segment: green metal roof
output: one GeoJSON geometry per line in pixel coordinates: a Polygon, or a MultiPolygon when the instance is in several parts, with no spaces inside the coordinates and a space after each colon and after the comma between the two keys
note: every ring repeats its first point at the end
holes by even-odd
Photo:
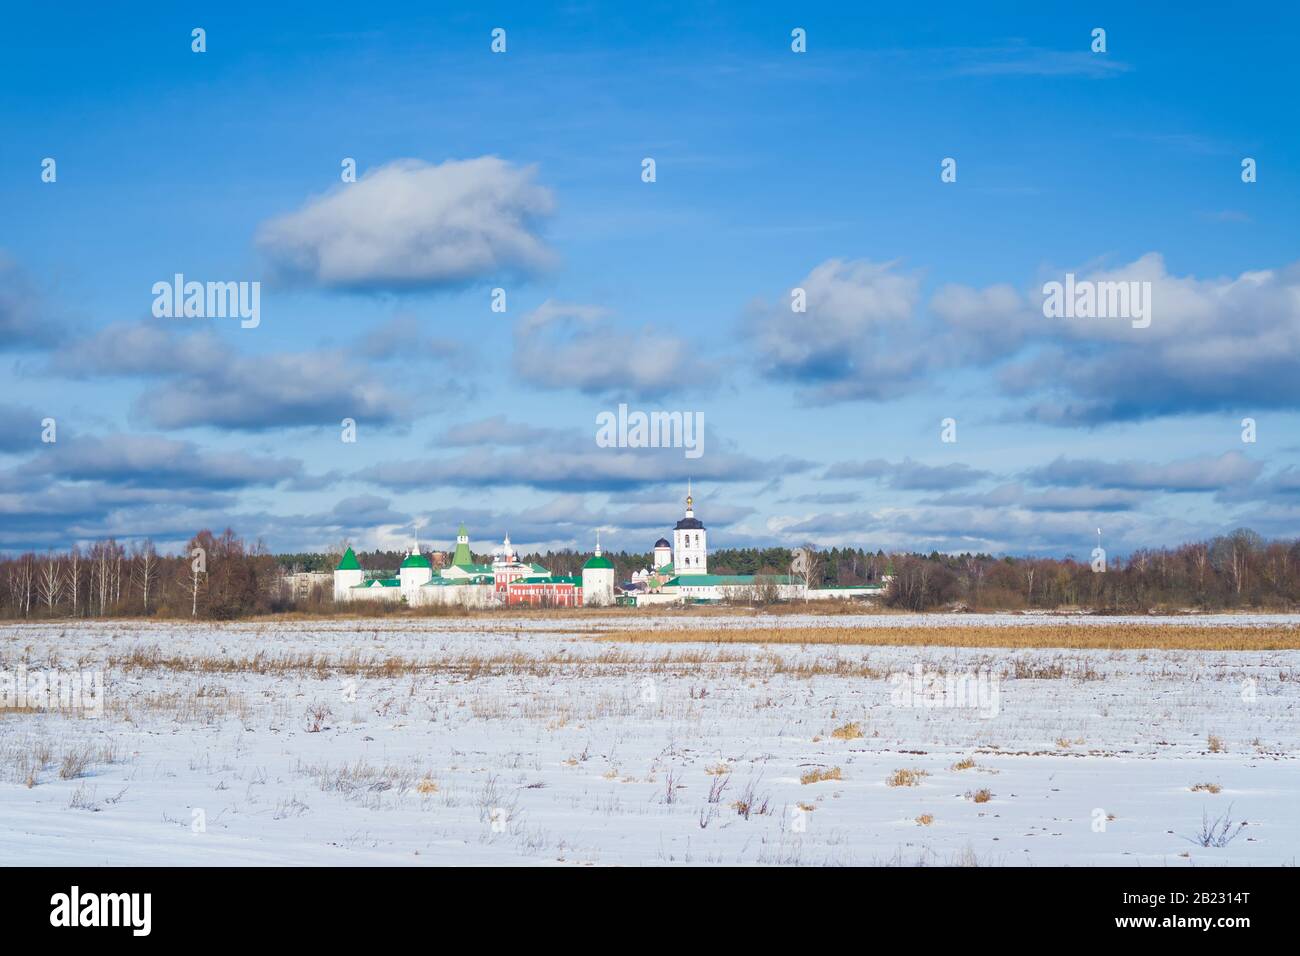
{"type": "Polygon", "coordinates": [[[475,566],[473,562],[473,556],[467,542],[463,542],[459,539],[468,537],[463,521],[458,528],[458,539],[452,558],[451,564],[455,566],[470,569],[475,569],[483,566],[475,566]]]}
{"type": "Polygon", "coordinates": [[[494,583],[492,576],[476,575],[471,577],[461,578],[447,578],[435,577],[421,586],[428,587],[444,587],[470,585],[489,585],[494,583]]]}
{"type": "Polygon", "coordinates": [[[770,581],[780,585],[799,584],[802,580],[786,575],[729,575],[693,574],[676,576],[664,583],[663,587],[680,586],[752,586],[758,583],[766,583],[770,581]]]}
{"type": "Polygon", "coordinates": [[[578,576],[557,576],[548,575],[544,576],[530,576],[519,579],[517,583],[524,584],[569,584],[581,586],[581,578],[578,576]]]}
{"type": "Polygon", "coordinates": [[[584,569],[613,569],[614,565],[609,559],[603,555],[593,555],[583,566],[584,569]]]}
{"type": "Polygon", "coordinates": [[[408,556],[401,564],[400,568],[431,568],[432,566],[428,558],[422,554],[416,553],[408,556]]]}
{"type": "Polygon", "coordinates": [[[656,570],[656,573],[660,575],[670,575],[674,573],[674,567],[672,563],[669,563],[656,570]]]}
{"type": "Polygon", "coordinates": [[[335,570],[360,570],[361,568],[352,547],[348,547],[342,557],[335,570]]]}

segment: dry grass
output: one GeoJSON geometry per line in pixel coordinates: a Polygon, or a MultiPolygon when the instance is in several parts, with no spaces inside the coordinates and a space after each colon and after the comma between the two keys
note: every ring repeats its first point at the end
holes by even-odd
{"type": "Polygon", "coordinates": [[[1210,734],[1207,738],[1208,749],[1212,753],[1222,753],[1227,751],[1226,745],[1222,739],[1216,735],[1210,734]]]}
{"type": "Polygon", "coordinates": [[[973,792],[967,792],[965,796],[969,799],[978,804],[988,803],[994,795],[987,789],[980,789],[973,792]]]}
{"type": "Polygon", "coordinates": [[[1300,627],[1289,625],[1251,627],[1126,624],[1075,625],[1053,624],[1018,626],[893,627],[875,622],[869,624],[802,628],[763,627],[743,628],[719,628],[707,627],[599,631],[600,639],[632,643],[694,643],[727,644],[749,643],[806,645],[928,646],[1010,648],[1109,649],[1162,649],[1244,651],[1300,649],[1300,627]]]}
{"type": "Polygon", "coordinates": [[[1218,794],[1222,789],[1219,784],[1211,783],[1199,783],[1190,787],[1191,792],[1207,792],[1213,794],[1218,794]]]}
{"type": "Polygon", "coordinates": [[[929,775],[927,771],[916,769],[898,769],[885,780],[888,787],[907,787],[918,786],[923,778],[929,775]]]}
{"type": "MultiPolygon", "coordinates": [[[[401,676],[450,674],[466,679],[496,676],[596,676],[622,670],[655,673],[688,672],[700,667],[724,664],[753,664],[753,658],[742,654],[696,651],[647,655],[612,649],[588,656],[555,651],[535,656],[517,652],[483,655],[465,654],[420,658],[369,656],[353,651],[336,657],[322,654],[298,653],[271,654],[261,651],[248,656],[167,654],[157,646],[136,648],[107,658],[105,666],[127,673],[159,671],[178,673],[286,675],[307,675],[322,679],[340,675],[394,679],[401,676]]],[[[771,673],[777,662],[775,658],[763,662],[764,673],[771,673]]]]}
{"type": "Polygon", "coordinates": [[[864,734],[859,723],[855,722],[851,722],[834,729],[831,733],[831,737],[836,739],[845,740],[851,740],[863,738],[864,734]]]}
{"type": "Polygon", "coordinates": [[[927,813],[919,815],[915,818],[915,822],[919,825],[924,826],[930,826],[934,820],[934,815],[927,813]]]}
{"type": "Polygon", "coordinates": [[[951,770],[956,771],[962,771],[976,768],[976,760],[972,757],[967,757],[958,761],[951,766],[951,770]]]}
{"type": "Polygon", "coordinates": [[[801,775],[800,780],[801,784],[807,785],[825,781],[833,780],[838,781],[842,779],[842,772],[840,767],[834,767],[832,768],[816,768],[805,772],[801,775]]]}

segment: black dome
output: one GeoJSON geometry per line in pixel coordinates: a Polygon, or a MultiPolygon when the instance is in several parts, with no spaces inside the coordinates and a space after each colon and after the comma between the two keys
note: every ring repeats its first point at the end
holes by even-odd
{"type": "Polygon", "coordinates": [[[671,544],[664,538],[660,538],[654,545],[655,548],[670,548],[671,544]]]}
{"type": "Polygon", "coordinates": [[[691,530],[704,530],[704,526],[700,520],[692,517],[693,518],[684,518],[678,521],[674,527],[678,530],[686,529],[691,530]]]}

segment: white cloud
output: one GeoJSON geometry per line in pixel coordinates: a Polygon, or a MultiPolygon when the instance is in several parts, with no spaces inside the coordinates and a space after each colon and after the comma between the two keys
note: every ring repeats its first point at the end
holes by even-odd
{"type": "Polygon", "coordinates": [[[399,290],[455,286],[491,277],[534,273],[552,266],[556,258],[536,232],[538,222],[551,214],[556,203],[550,190],[534,183],[535,167],[519,167],[492,156],[433,165],[414,159],[399,160],[369,171],[357,183],[341,184],[309,201],[300,209],[262,224],[256,242],[278,274],[288,281],[349,290],[399,290]]]}
{"type": "Polygon", "coordinates": [[[650,398],[678,391],[706,391],[716,386],[718,367],[701,359],[695,346],[688,340],[649,327],[634,331],[614,326],[611,313],[601,307],[548,301],[516,323],[514,339],[514,368],[521,380],[538,387],[550,389],[573,388],[585,393],[650,398]]]}
{"type": "Polygon", "coordinates": [[[772,303],[758,303],[750,308],[746,323],[757,353],[760,373],[770,379],[794,382],[807,388],[804,397],[814,402],[892,398],[919,385],[932,359],[912,326],[919,294],[919,278],[897,272],[893,263],[832,259],[820,264],[791,288],[802,288],[806,295],[806,313],[793,312],[790,293],[772,303]]]}

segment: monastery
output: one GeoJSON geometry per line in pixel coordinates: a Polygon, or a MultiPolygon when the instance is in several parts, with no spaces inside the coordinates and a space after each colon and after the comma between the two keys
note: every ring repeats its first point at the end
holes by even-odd
{"type": "Polygon", "coordinates": [[[879,596],[884,586],[808,589],[802,579],[794,576],[716,575],[708,573],[707,530],[694,512],[693,498],[688,489],[685,512],[672,531],[672,542],[662,537],[654,544],[652,566],[633,573],[631,580],[618,585],[613,563],[602,553],[598,537],[593,555],[583,565],[580,576],[555,575],[542,565],[521,563],[507,535],[502,545],[494,550],[491,564],[475,563],[464,524],[460,526],[449,566],[436,568],[415,542],[394,577],[368,577],[349,546],[334,572],[334,601],[383,600],[404,602],[411,606],[442,605],[481,607],[519,605],[561,607],[698,602],[754,598],[761,594],[782,600],[879,596]]]}

